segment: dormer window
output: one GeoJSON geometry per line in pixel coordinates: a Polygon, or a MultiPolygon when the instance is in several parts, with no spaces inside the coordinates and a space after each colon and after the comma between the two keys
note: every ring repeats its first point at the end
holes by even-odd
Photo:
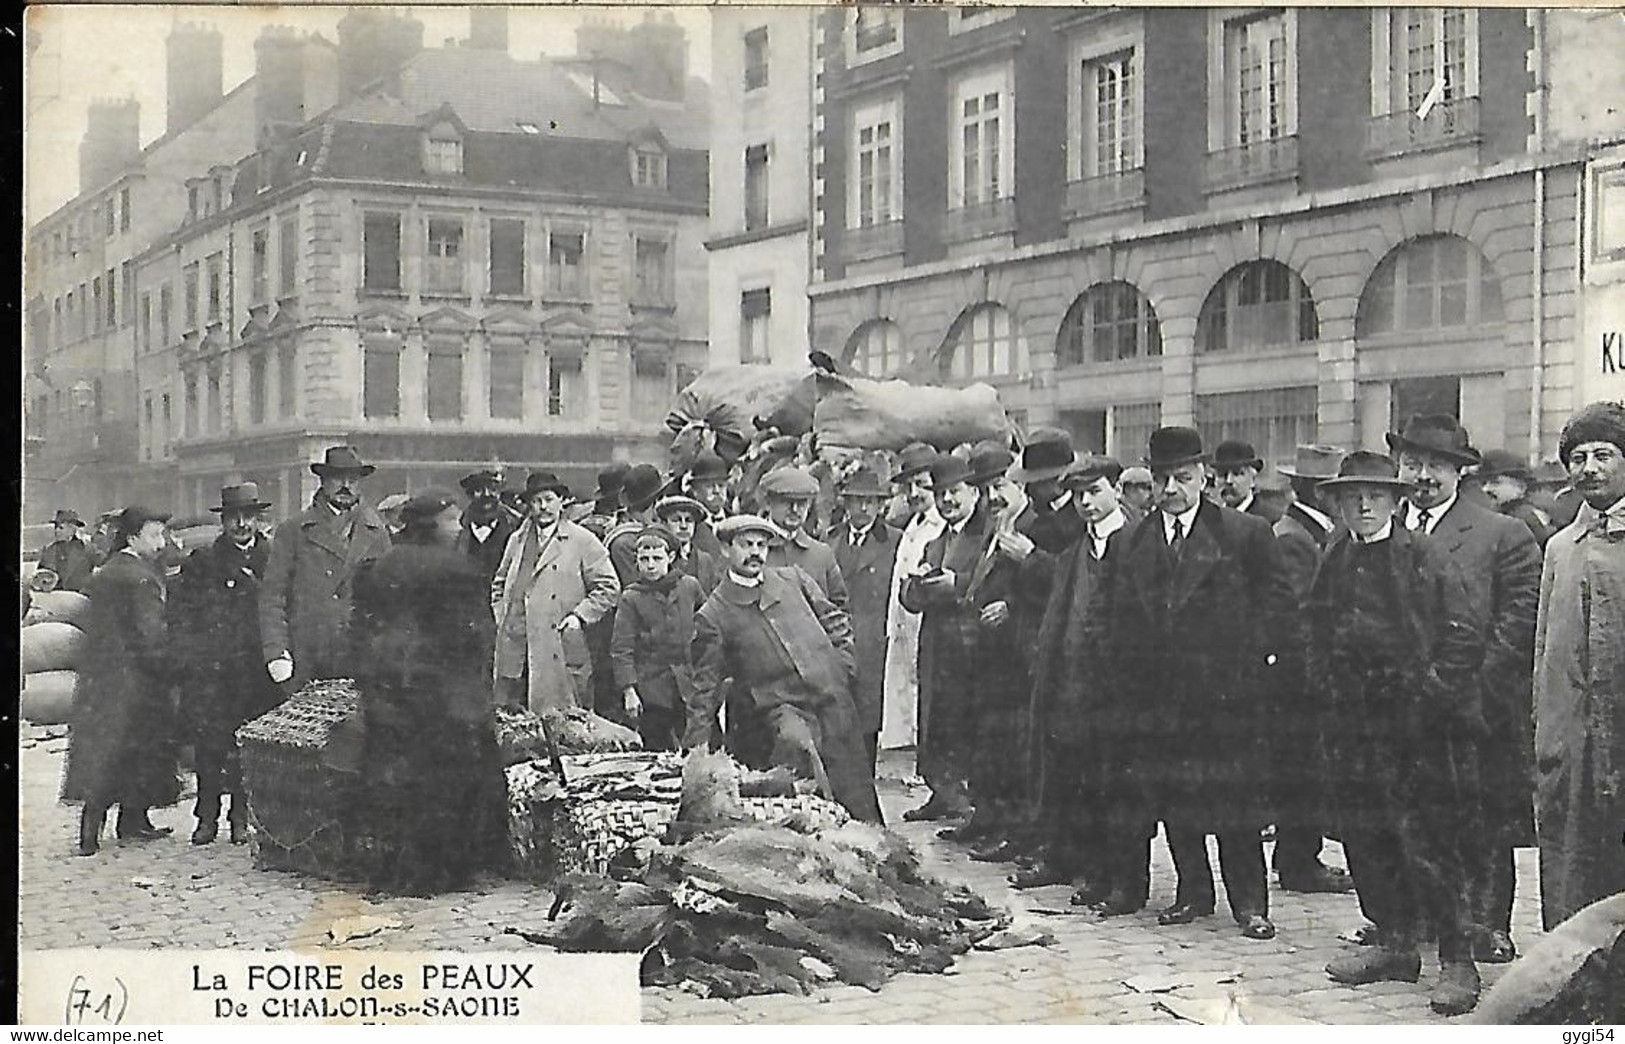
{"type": "Polygon", "coordinates": [[[447,107],[435,115],[440,117],[426,127],[423,139],[423,163],[425,172],[430,174],[459,175],[463,174],[463,135],[460,123],[451,118],[444,118],[452,115],[447,107]]]}
{"type": "Polygon", "coordinates": [[[635,187],[662,189],[666,187],[666,155],[659,150],[647,148],[634,148],[632,152],[632,180],[635,187]]]}

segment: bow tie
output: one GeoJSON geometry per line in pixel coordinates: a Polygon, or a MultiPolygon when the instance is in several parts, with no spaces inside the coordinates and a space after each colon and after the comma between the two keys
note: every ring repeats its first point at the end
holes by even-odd
{"type": "Polygon", "coordinates": [[[1599,514],[1586,529],[1586,534],[1594,534],[1610,540],[1625,537],[1625,517],[1612,514],[1599,514]]]}

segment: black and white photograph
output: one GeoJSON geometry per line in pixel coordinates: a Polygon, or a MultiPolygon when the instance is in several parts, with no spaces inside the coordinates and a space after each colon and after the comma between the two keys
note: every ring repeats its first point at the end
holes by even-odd
{"type": "Polygon", "coordinates": [[[1625,18],[1618,8],[1012,6],[1001,4],[141,4],[31,4],[24,14],[17,1020],[25,1026],[993,1024],[1600,1027],[1625,1023],[1625,18]]]}

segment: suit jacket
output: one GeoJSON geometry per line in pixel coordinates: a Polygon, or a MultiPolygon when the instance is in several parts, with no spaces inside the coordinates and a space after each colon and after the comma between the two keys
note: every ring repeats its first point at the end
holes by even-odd
{"type": "Polygon", "coordinates": [[[829,545],[811,536],[803,530],[799,530],[784,541],[775,545],[768,554],[767,566],[797,566],[809,575],[820,587],[831,601],[843,609],[847,609],[848,593],[842,572],[829,545]]]}
{"type": "Polygon", "coordinates": [[[337,516],[320,499],[307,510],[281,523],[274,532],[259,603],[262,654],[267,662],[287,650],[293,657],[295,671],[286,688],[294,692],[312,679],[352,676],[353,671],[346,629],[349,621],[353,576],[360,563],[381,557],[393,546],[385,523],[371,507],[361,503],[345,516],[337,516]],[[354,529],[348,541],[345,529],[354,529]]]}
{"type": "Polygon", "coordinates": [[[183,706],[189,723],[201,734],[220,740],[228,739],[240,725],[275,706],[283,695],[267,675],[260,632],[259,599],[270,553],[270,539],[260,535],[246,554],[224,533],[211,544],[191,552],[171,590],[167,611],[172,641],[188,683],[183,692],[183,706]]]}
{"type": "Polygon", "coordinates": [[[83,591],[98,561],[97,553],[86,542],[74,536],[64,540],[53,542],[42,551],[38,563],[38,568],[52,570],[58,577],[57,589],[79,592],[83,591]]]}
{"type": "Polygon", "coordinates": [[[709,552],[699,546],[697,530],[695,541],[690,547],[688,553],[676,560],[674,567],[695,578],[707,595],[718,586],[725,570],[719,554],[709,552]]]}
{"type": "Polygon", "coordinates": [[[862,728],[867,732],[878,732],[882,726],[890,585],[901,534],[878,519],[859,546],[851,544],[851,527],[839,527],[831,546],[841,575],[848,588],[848,608],[854,627],[857,677],[854,698],[862,728]]]}

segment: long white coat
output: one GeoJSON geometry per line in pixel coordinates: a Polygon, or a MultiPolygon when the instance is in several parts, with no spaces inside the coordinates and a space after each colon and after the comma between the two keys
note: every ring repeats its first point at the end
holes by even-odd
{"type": "Polygon", "coordinates": [[[914,746],[917,740],[919,681],[918,675],[920,615],[903,607],[899,598],[903,580],[919,567],[928,544],[942,533],[945,523],[933,506],[922,515],[912,518],[902,530],[892,577],[887,615],[887,645],[884,674],[884,710],[879,745],[885,749],[914,746]]]}

